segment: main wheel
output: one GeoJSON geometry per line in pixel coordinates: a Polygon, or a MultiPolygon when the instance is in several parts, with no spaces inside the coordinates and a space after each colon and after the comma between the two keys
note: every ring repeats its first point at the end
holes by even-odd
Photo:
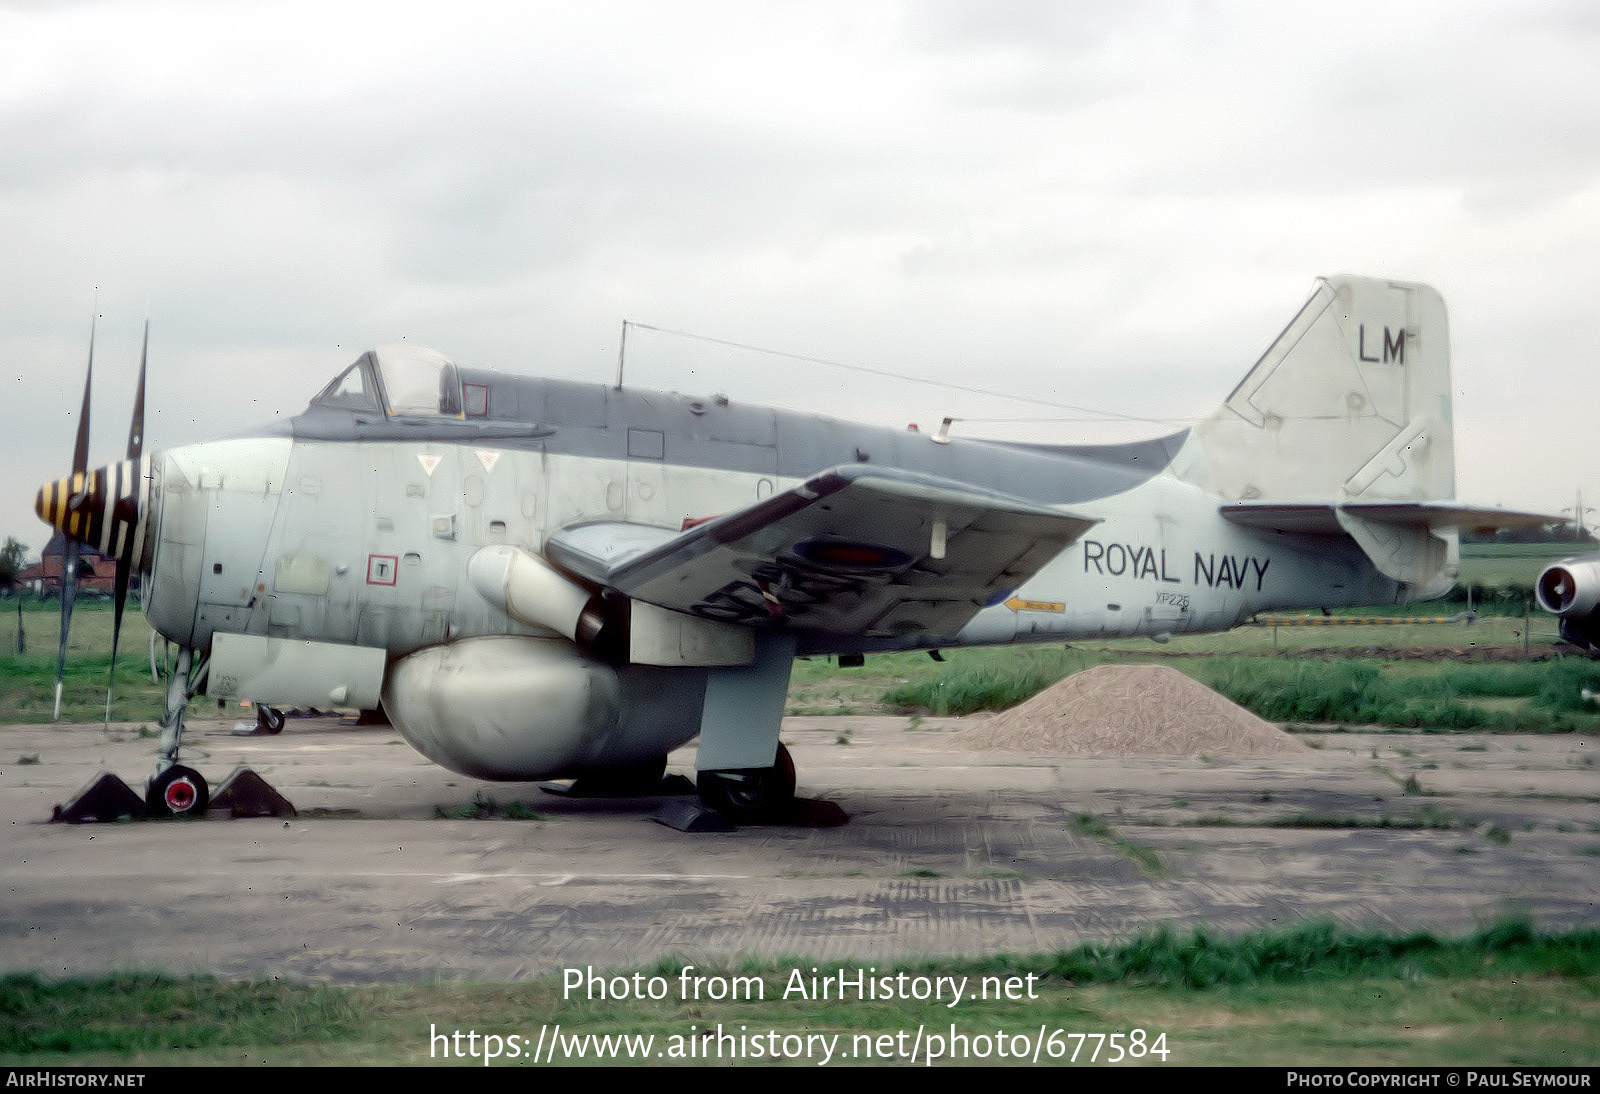
{"type": "Polygon", "coordinates": [[[203,816],[209,804],[209,790],[203,777],[193,769],[179,765],[174,765],[150,781],[147,788],[146,805],[151,817],[174,817],[203,816]]]}
{"type": "Polygon", "coordinates": [[[256,707],[257,713],[257,730],[270,735],[275,735],[281,732],[285,723],[285,716],[282,711],[263,704],[258,703],[256,707]]]}
{"type": "Polygon", "coordinates": [[[787,811],[794,798],[796,775],[792,758],[781,741],[777,747],[774,766],[769,768],[726,771],[706,771],[699,774],[697,786],[702,803],[735,821],[754,822],[776,819],[787,811]]]}

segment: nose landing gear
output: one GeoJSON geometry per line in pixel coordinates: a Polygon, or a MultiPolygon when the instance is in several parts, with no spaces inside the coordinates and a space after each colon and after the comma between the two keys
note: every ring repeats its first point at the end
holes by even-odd
{"type": "Polygon", "coordinates": [[[151,817],[180,817],[203,816],[209,804],[210,796],[206,781],[198,772],[185,766],[174,764],[148,782],[146,796],[146,807],[151,817]]]}

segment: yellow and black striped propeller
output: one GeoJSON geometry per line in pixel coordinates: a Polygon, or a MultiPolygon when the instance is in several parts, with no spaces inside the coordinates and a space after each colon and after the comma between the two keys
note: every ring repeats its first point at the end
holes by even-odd
{"type": "MultiPolygon", "coordinates": [[[[36,497],[36,511],[41,519],[63,533],[67,544],[63,561],[61,623],[53,719],[59,720],[70,620],[76,596],[79,544],[87,545],[116,560],[115,607],[112,653],[113,674],[131,575],[143,556],[149,493],[149,469],[143,455],[144,408],[149,325],[147,321],[126,459],[91,472],[87,469],[95,328],[92,323],[89,356],[71,476],[43,486],[36,497]]],[[[107,721],[110,715],[111,683],[107,683],[107,721]]]]}

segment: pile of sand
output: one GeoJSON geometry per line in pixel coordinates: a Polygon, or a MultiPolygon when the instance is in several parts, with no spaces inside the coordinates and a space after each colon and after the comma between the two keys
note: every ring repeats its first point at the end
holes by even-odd
{"type": "Polygon", "coordinates": [[[1263,754],[1300,751],[1306,747],[1273,725],[1174,669],[1163,666],[1104,666],[1075,673],[1020,705],[949,738],[955,746],[976,750],[1123,755],[1263,754]]]}

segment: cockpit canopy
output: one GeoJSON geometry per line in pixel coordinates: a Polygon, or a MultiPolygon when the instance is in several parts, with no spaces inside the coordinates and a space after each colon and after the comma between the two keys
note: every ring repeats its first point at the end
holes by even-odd
{"type": "Polygon", "coordinates": [[[364,354],[333,381],[313,400],[313,405],[373,413],[382,413],[391,418],[464,418],[460,377],[454,364],[439,351],[407,345],[381,347],[364,354]]]}

